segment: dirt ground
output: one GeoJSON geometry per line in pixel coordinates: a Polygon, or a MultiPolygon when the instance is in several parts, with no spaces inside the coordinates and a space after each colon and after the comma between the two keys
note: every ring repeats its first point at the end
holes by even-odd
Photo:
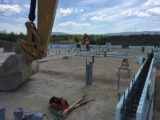
{"type": "MultiPolygon", "coordinates": [[[[73,56],[66,59],[60,58],[54,59],[40,63],[40,69],[38,73],[33,76],[19,88],[15,91],[11,92],[0,92],[0,105],[6,106],[6,112],[7,120],[13,120],[13,110],[18,107],[24,108],[24,112],[39,112],[46,113],[50,120],[54,118],[53,114],[48,110],[48,103],[49,99],[53,96],[62,97],[66,98],[71,105],[74,102],[79,98],[86,94],[88,99],[96,98],[96,101],[92,102],[73,111],[67,118],[67,120],[114,120],[115,114],[115,108],[118,101],[117,92],[117,72],[123,58],[101,57],[96,57],[93,67],[93,86],[86,86],[85,75],[85,71],[86,57],[77,56],[73,56]]],[[[131,76],[132,77],[128,78],[128,73],[124,71],[122,74],[120,84],[120,90],[122,94],[128,86],[131,80],[140,66],[135,63],[135,59],[129,59],[131,70],[131,76]]],[[[134,55],[132,56],[141,55],[140,50],[127,50],[129,54],[134,55]]],[[[126,50],[120,50],[119,53],[123,54],[126,50]]],[[[56,58],[56,56],[53,56],[49,58],[56,58]]],[[[92,60],[89,57],[88,60],[92,60]]]]}

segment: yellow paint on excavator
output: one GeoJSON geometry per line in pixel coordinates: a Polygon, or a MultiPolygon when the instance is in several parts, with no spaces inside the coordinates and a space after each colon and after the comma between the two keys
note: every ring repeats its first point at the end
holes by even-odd
{"type": "Polygon", "coordinates": [[[27,40],[23,41],[24,40],[18,40],[17,46],[16,49],[16,54],[11,56],[4,62],[0,68],[0,91],[11,91],[16,89],[17,88],[27,80],[31,77],[30,76],[37,72],[39,67],[38,66],[38,60],[36,59],[41,59],[45,57],[47,55],[47,51],[48,45],[50,41],[50,36],[52,29],[55,16],[58,2],[58,0],[38,0],[38,14],[37,27],[36,29],[34,25],[31,21],[27,22],[26,21],[27,33],[27,40]],[[33,38],[34,36],[34,40],[33,42],[33,38]]]}

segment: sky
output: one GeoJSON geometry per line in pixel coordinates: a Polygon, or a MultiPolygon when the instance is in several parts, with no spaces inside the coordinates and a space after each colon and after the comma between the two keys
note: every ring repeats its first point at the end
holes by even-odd
{"type": "MultiPolygon", "coordinates": [[[[56,14],[55,20],[52,31],[57,32],[63,32],[71,34],[82,34],[86,33],[91,34],[101,34],[110,33],[127,32],[150,31],[160,31],[160,0],[59,0],[58,6],[56,14]]],[[[30,2],[30,0],[0,0],[0,30],[4,30],[8,32],[14,32],[19,33],[21,32],[26,33],[25,22],[28,21],[28,17],[30,2]]]]}

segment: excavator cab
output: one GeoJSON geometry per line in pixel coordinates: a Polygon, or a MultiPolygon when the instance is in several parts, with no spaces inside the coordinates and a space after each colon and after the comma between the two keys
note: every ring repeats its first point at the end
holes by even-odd
{"type": "Polygon", "coordinates": [[[0,91],[12,91],[19,87],[21,85],[27,80],[34,74],[38,71],[39,67],[38,59],[42,59],[42,58],[46,57],[47,53],[48,45],[50,41],[50,37],[54,20],[56,12],[58,1],[59,0],[41,0],[35,1],[37,0],[31,0],[29,17],[29,21],[25,23],[27,30],[27,40],[18,40],[17,43],[15,51],[15,55],[13,55],[9,56],[6,60],[0,67],[0,91]],[[37,28],[36,26],[34,22],[34,21],[36,17],[35,13],[36,9],[36,5],[38,8],[38,11],[37,16],[38,14],[37,23],[37,28]],[[38,5],[35,4],[38,2],[38,5]]]}

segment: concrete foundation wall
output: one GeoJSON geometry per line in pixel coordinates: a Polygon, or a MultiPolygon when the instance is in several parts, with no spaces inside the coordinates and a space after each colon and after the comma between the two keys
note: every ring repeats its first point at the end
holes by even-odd
{"type": "MultiPolygon", "coordinates": [[[[152,120],[153,112],[153,103],[155,83],[155,68],[153,66],[154,60],[153,58],[149,69],[149,70],[146,80],[142,93],[139,103],[136,114],[136,120],[152,120]]],[[[122,108],[124,95],[123,95],[118,103],[116,107],[115,118],[115,120],[121,120],[121,110],[122,108]]],[[[135,81],[136,80],[141,71],[145,62],[140,68],[137,73],[135,77],[135,81]]],[[[125,97],[127,97],[128,93],[128,88],[125,92],[125,97]]],[[[132,85],[132,81],[130,85],[131,87],[132,85]]]]}
{"type": "Polygon", "coordinates": [[[143,90],[139,104],[136,114],[136,120],[148,120],[149,116],[149,113],[154,110],[149,109],[151,108],[151,106],[153,99],[154,94],[155,80],[155,69],[153,67],[154,59],[153,59],[151,64],[149,70],[146,82],[144,87],[143,90]]]}
{"type": "MultiPolygon", "coordinates": [[[[125,96],[123,95],[120,100],[116,106],[115,119],[116,120],[121,120],[121,110],[123,103],[124,96],[125,97],[129,96],[128,95],[128,89],[126,89],[125,94],[125,96]]],[[[135,76],[134,80],[137,80],[137,78],[139,75],[145,63],[146,62],[144,62],[139,69],[135,76]]],[[[132,85],[132,81],[130,84],[130,88],[132,85]]]]}

